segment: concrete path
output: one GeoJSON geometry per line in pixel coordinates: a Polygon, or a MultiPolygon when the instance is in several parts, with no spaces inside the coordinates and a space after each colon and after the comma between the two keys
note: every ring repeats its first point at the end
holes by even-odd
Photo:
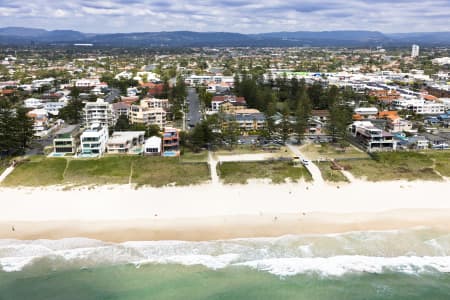
{"type": "Polygon", "coordinates": [[[217,164],[218,162],[214,157],[211,151],[210,150],[208,158],[208,162],[210,170],[210,174],[212,182],[213,185],[217,185],[220,184],[219,177],[217,173],[217,164]]]}
{"type": "Polygon", "coordinates": [[[341,172],[347,179],[350,183],[354,182],[355,180],[355,178],[349,171],[341,170],[341,172]]]}
{"type": "Polygon", "coordinates": [[[0,183],[4,181],[9,174],[14,170],[14,167],[12,166],[8,167],[0,176],[0,183]]]}
{"type": "MultiPolygon", "coordinates": [[[[319,168],[311,161],[309,161],[309,162],[305,167],[310,173],[312,176],[314,185],[319,186],[324,184],[324,181],[319,168]]],[[[286,144],[290,151],[300,158],[300,160],[307,159],[305,155],[303,155],[297,146],[290,144],[286,144]]]]}

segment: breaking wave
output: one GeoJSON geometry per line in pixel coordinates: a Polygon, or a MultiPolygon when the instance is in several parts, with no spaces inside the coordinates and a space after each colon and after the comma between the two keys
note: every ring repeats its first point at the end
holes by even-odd
{"type": "Polygon", "coordinates": [[[40,266],[56,270],[66,268],[91,268],[108,265],[133,264],[137,267],[147,264],[160,264],[201,265],[211,269],[220,269],[230,267],[246,267],[281,276],[288,276],[309,273],[314,273],[326,276],[340,276],[350,273],[380,273],[392,271],[413,274],[425,272],[450,273],[450,235],[421,228],[413,230],[392,231],[353,232],[344,234],[324,235],[285,236],[278,238],[258,238],[197,242],[171,241],[110,243],[89,239],[79,238],[56,240],[38,240],[34,241],[0,240],[0,268],[5,272],[12,272],[40,266]]]}

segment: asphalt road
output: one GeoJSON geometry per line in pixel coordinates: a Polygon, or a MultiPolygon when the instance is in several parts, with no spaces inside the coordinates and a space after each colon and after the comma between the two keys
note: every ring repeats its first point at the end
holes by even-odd
{"type": "Polygon", "coordinates": [[[187,122],[188,126],[192,127],[199,123],[201,120],[202,114],[201,116],[200,107],[200,101],[198,95],[195,90],[195,88],[188,88],[188,94],[186,100],[187,103],[189,108],[189,112],[187,115],[187,122]]]}

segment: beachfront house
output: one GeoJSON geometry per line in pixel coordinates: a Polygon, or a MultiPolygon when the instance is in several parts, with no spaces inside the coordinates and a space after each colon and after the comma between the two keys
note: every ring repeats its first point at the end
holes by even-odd
{"type": "Polygon", "coordinates": [[[160,137],[156,136],[153,136],[151,137],[145,141],[143,154],[145,155],[152,156],[160,156],[162,151],[161,152],[162,146],[162,140],[160,137]]]}
{"type": "Polygon", "coordinates": [[[140,154],[142,151],[142,146],[144,142],[145,131],[125,131],[121,132],[115,131],[109,139],[107,143],[107,152],[111,154],[140,154]]]}
{"type": "Polygon", "coordinates": [[[179,130],[175,128],[167,127],[164,129],[163,136],[163,143],[162,141],[163,149],[163,156],[169,157],[178,156],[180,155],[179,146],[179,130]]]}
{"type": "Polygon", "coordinates": [[[58,130],[55,134],[55,138],[53,141],[53,156],[61,156],[67,154],[75,154],[80,144],[80,134],[81,134],[79,125],[69,125],[58,130]]]}
{"type": "Polygon", "coordinates": [[[108,127],[98,123],[92,125],[82,133],[81,138],[81,152],[80,157],[93,157],[100,156],[105,153],[108,137],[108,127]]]}
{"type": "Polygon", "coordinates": [[[396,142],[392,134],[382,130],[379,128],[373,125],[373,123],[369,121],[356,121],[350,125],[349,130],[351,134],[359,144],[369,152],[378,151],[389,151],[396,150],[396,142]]]}

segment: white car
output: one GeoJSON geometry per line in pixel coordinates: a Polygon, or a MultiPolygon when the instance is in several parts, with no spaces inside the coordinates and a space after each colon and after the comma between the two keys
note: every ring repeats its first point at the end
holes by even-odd
{"type": "Polygon", "coordinates": [[[309,165],[309,160],[305,159],[302,159],[302,164],[306,166],[309,165]]]}

